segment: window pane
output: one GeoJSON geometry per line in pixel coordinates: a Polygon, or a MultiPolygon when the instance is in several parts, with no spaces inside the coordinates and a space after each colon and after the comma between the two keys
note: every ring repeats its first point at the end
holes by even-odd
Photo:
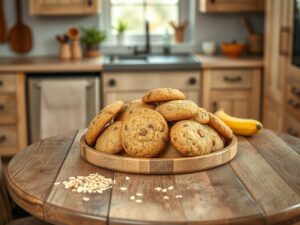
{"type": "Polygon", "coordinates": [[[125,21],[128,25],[128,30],[125,32],[128,34],[140,34],[144,32],[144,23],[143,6],[141,5],[133,5],[129,6],[125,5],[116,5],[111,7],[111,15],[112,33],[115,34],[117,33],[115,29],[112,29],[118,25],[119,20],[125,21]]]}
{"type": "Polygon", "coordinates": [[[163,5],[148,5],[146,9],[146,17],[150,22],[150,32],[153,34],[163,34],[165,33],[165,29],[169,29],[170,33],[174,33],[173,29],[171,29],[170,22],[173,21],[178,24],[178,6],[176,5],[167,5],[169,6],[163,5]]]}
{"type": "Polygon", "coordinates": [[[132,4],[143,4],[144,0],[111,0],[111,4],[126,4],[124,5],[129,4],[127,5],[132,4]]]}
{"type": "Polygon", "coordinates": [[[147,4],[160,4],[169,5],[173,5],[178,4],[178,0],[146,0],[147,4]]]}

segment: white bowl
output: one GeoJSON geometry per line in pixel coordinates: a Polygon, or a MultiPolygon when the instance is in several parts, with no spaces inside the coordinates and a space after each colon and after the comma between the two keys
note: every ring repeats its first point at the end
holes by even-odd
{"type": "Polygon", "coordinates": [[[209,42],[203,42],[202,45],[202,50],[204,54],[208,55],[212,55],[216,53],[216,43],[211,41],[207,41],[209,42]]]}

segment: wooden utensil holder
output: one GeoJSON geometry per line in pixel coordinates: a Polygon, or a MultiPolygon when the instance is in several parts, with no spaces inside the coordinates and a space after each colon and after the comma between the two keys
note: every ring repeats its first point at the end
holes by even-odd
{"type": "Polygon", "coordinates": [[[62,59],[66,60],[71,59],[71,51],[70,47],[68,43],[62,43],[60,47],[59,57],[62,59]]]}
{"type": "Polygon", "coordinates": [[[75,59],[82,59],[82,51],[81,47],[80,42],[79,40],[74,40],[71,45],[72,54],[72,58],[75,59]]]}

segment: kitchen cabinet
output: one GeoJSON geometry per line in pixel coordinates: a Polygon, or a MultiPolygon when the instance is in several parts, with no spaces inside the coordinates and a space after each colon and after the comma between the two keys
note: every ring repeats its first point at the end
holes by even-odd
{"type": "Polygon", "coordinates": [[[0,73],[0,156],[11,156],[15,154],[20,150],[26,147],[27,143],[27,129],[26,118],[25,95],[25,75],[22,73],[12,74],[14,73],[0,73]]]}
{"type": "Polygon", "coordinates": [[[151,89],[164,87],[175,88],[179,89],[185,93],[188,98],[200,104],[201,100],[200,89],[201,84],[199,71],[163,71],[157,72],[141,71],[139,72],[106,72],[102,74],[103,84],[103,104],[106,105],[110,103],[118,100],[122,100],[126,102],[132,100],[139,99],[143,96],[145,92],[151,89]]]}
{"type": "Polygon", "coordinates": [[[202,13],[226,13],[235,12],[255,12],[264,11],[264,0],[199,0],[199,11],[202,13]]]}
{"type": "Polygon", "coordinates": [[[260,119],[261,91],[261,70],[257,68],[242,69],[236,68],[228,69],[207,69],[203,70],[203,107],[212,112],[214,112],[219,109],[223,109],[231,115],[244,118],[249,118],[260,119]]]}
{"type": "Polygon", "coordinates": [[[290,4],[294,1],[270,0],[266,0],[265,29],[265,66],[264,93],[263,120],[264,126],[275,131],[281,132],[283,128],[284,116],[286,111],[285,106],[285,97],[287,70],[288,60],[290,52],[290,38],[292,8],[290,4]]]}
{"type": "Polygon", "coordinates": [[[70,15],[95,15],[99,13],[100,9],[100,0],[29,0],[29,7],[30,15],[46,16],[57,15],[63,15],[61,16],[70,15]]]}

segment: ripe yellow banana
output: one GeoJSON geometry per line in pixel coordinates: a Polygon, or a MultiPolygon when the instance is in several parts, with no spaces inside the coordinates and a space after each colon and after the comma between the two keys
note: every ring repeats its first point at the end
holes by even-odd
{"type": "Polygon", "coordinates": [[[215,115],[231,128],[233,130],[234,134],[246,136],[251,136],[259,133],[263,130],[263,126],[259,121],[252,119],[244,119],[231,116],[227,114],[222,110],[220,110],[216,112],[215,115]]]}

